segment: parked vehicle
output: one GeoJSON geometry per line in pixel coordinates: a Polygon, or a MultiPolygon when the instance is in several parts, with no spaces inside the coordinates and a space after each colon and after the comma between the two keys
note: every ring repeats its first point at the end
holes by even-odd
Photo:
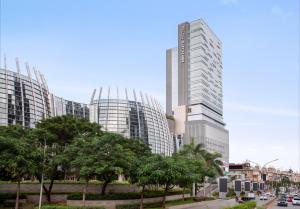
{"type": "Polygon", "coordinates": [[[245,201],[255,200],[255,194],[253,192],[248,192],[250,193],[246,193],[248,194],[244,196],[241,198],[244,202],[245,201]]]}
{"type": "Polygon", "coordinates": [[[268,196],[264,194],[260,196],[260,200],[268,200],[268,196]]]}
{"type": "Polygon", "coordinates": [[[288,203],[286,199],[284,198],[282,198],[277,201],[277,206],[283,206],[287,207],[288,205],[288,203]]]}
{"type": "Polygon", "coordinates": [[[298,197],[294,197],[292,200],[292,204],[295,205],[300,205],[300,197],[296,196],[298,197]]]}
{"type": "Polygon", "coordinates": [[[288,196],[287,199],[288,202],[292,202],[293,198],[293,196],[288,196]]]}

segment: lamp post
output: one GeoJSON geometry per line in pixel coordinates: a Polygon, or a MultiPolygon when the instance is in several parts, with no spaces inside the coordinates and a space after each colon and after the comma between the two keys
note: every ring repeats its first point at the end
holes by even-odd
{"type": "MultiPolygon", "coordinates": [[[[261,169],[261,172],[262,172],[262,169],[265,167],[267,167],[265,166],[271,163],[279,160],[280,159],[275,159],[270,161],[266,163],[265,163],[261,169]]],[[[263,173],[262,173],[262,177],[263,177],[263,173]]],[[[271,186],[273,187],[273,185],[271,186]]],[[[265,179],[263,179],[263,180],[264,180],[265,179]]],[[[273,183],[272,182],[272,184],[273,184],[273,183]]],[[[272,189],[273,189],[274,188],[272,188],[272,189]]]]}
{"type": "Polygon", "coordinates": [[[39,207],[37,208],[41,209],[42,199],[43,191],[44,175],[45,160],[46,148],[47,144],[46,146],[46,139],[44,136],[44,142],[43,157],[43,165],[42,169],[41,182],[40,190],[39,203],[39,207]]]}
{"type": "MultiPolygon", "coordinates": [[[[262,180],[263,178],[263,177],[262,174],[263,176],[262,172],[264,167],[267,167],[265,166],[271,163],[280,160],[276,158],[277,159],[274,159],[264,164],[260,169],[261,175],[262,180]]],[[[258,167],[259,165],[259,164],[255,162],[248,160],[246,161],[256,164],[258,167]]]]}

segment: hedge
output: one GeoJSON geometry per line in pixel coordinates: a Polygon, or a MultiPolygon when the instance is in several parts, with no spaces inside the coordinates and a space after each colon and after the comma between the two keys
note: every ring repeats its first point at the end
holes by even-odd
{"type": "MultiPolygon", "coordinates": [[[[136,203],[132,204],[118,205],[117,204],[116,209],[140,209],[140,203],[136,203]]],[[[169,204],[176,205],[181,202],[188,203],[194,202],[193,198],[189,197],[191,198],[185,198],[185,201],[181,200],[183,199],[175,200],[166,201],[166,204],[169,204]]],[[[161,201],[159,202],[149,203],[145,203],[143,204],[144,208],[160,208],[162,207],[162,203],[161,201]]]]}
{"type": "MultiPolygon", "coordinates": [[[[119,200],[136,199],[140,199],[141,195],[140,193],[136,192],[129,192],[127,193],[111,193],[103,195],[99,194],[89,193],[86,194],[86,200],[119,200]]],[[[144,194],[144,198],[147,198],[160,197],[164,195],[164,192],[162,191],[146,191],[144,194]]],[[[68,200],[81,200],[82,198],[82,193],[71,193],[73,194],[69,194],[67,197],[68,200]]],[[[182,194],[182,191],[178,191],[177,190],[173,191],[170,191],[165,194],[169,195],[173,195],[182,194]]]]}
{"type": "MultiPolygon", "coordinates": [[[[14,193],[0,193],[0,203],[2,203],[6,200],[11,199],[16,199],[16,194],[14,193]]],[[[26,199],[26,195],[21,193],[19,196],[19,199],[26,199]]]]}
{"type": "Polygon", "coordinates": [[[254,209],[256,207],[256,203],[255,201],[252,201],[243,203],[230,207],[226,207],[223,209],[254,209]]]}
{"type": "MultiPolygon", "coordinates": [[[[42,205],[41,209],[103,209],[105,208],[101,206],[95,207],[87,206],[85,207],[81,206],[83,207],[78,206],[74,206],[58,205],[42,205]]],[[[38,209],[38,207],[37,207],[34,209],[38,209]]]]}

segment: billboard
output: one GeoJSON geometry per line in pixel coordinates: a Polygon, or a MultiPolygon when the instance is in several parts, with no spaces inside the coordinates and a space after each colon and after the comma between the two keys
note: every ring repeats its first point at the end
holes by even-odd
{"type": "Polygon", "coordinates": [[[242,188],[240,187],[242,187],[241,182],[241,180],[235,180],[234,183],[234,190],[238,192],[241,192],[242,188]]]}
{"type": "Polygon", "coordinates": [[[227,193],[227,178],[219,178],[219,192],[223,192],[227,193]]]}
{"type": "Polygon", "coordinates": [[[251,185],[249,181],[246,181],[244,184],[245,191],[250,192],[251,188],[251,185]]]}
{"type": "Polygon", "coordinates": [[[253,191],[257,191],[258,189],[258,182],[253,182],[253,191]]]}

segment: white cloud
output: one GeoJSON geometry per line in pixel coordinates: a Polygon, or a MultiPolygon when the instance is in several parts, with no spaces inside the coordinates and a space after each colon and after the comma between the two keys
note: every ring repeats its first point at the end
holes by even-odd
{"type": "Polygon", "coordinates": [[[224,109],[229,109],[237,111],[247,112],[254,113],[258,113],[272,115],[276,116],[289,117],[299,117],[299,111],[287,109],[277,108],[270,107],[266,107],[251,105],[243,104],[232,102],[228,102],[224,103],[224,109]]]}

